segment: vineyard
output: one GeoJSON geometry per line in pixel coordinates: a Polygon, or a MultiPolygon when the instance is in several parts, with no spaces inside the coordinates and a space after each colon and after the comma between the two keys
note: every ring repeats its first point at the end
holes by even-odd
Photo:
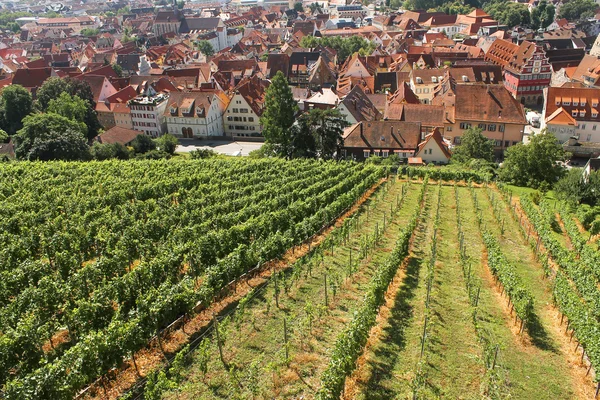
{"type": "Polygon", "coordinates": [[[514,197],[508,188],[487,187],[483,176],[432,169],[405,169],[390,177],[385,169],[367,164],[311,161],[253,160],[182,161],[10,164],[0,166],[1,258],[0,364],[2,396],[8,399],[126,398],[131,399],[194,399],[313,398],[317,399],[484,398],[588,399],[596,394],[595,377],[600,359],[599,255],[566,206],[514,197]]]}

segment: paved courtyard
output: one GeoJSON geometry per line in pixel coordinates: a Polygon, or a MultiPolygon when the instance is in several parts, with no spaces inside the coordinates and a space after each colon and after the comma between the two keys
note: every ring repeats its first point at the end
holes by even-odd
{"type": "Polygon", "coordinates": [[[199,149],[211,149],[218,153],[227,155],[238,156],[248,156],[251,151],[259,149],[264,144],[260,142],[228,141],[214,140],[179,139],[179,144],[177,147],[176,152],[184,153],[199,149]]]}

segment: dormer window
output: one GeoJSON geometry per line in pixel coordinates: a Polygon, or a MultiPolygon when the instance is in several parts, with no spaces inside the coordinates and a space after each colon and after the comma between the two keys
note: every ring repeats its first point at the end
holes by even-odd
{"type": "Polygon", "coordinates": [[[583,108],[586,104],[586,101],[587,100],[583,99],[581,101],[581,105],[583,108]]]}
{"type": "Polygon", "coordinates": [[[435,76],[431,78],[433,83],[437,83],[437,76],[436,78],[435,76]]]}
{"type": "Polygon", "coordinates": [[[585,117],[586,111],[584,110],[580,110],[579,115],[581,117],[585,117]]]}
{"type": "Polygon", "coordinates": [[[177,112],[177,106],[171,106],[170,111],[172,114],[176,114],[177,112]]]}
{"type": "Polygon", "coordinates": [[[570,100],[563,100],[563,106],[569,106],[570,104],[570,100]]]}
{"type": "Polygon", "coordinates": [[[597,118],[598,114],[597,111],[593,111],[591,115],[592,115],[592,118],[597,118]]]}
{"type": "Polygon", "coordinates": [[[577,100],[573,100],[573,106],[578,106],[579,102],[577,100]]]}
{"type": "Polygon", "coordinates": [[[577,117],[578,113],[578,112],[577,110],[573,110],[572,112],[572,116],[575,117],[577,117]]]}

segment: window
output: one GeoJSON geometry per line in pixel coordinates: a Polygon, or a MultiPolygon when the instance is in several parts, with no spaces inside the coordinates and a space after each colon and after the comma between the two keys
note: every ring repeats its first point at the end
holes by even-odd
{"type": "Polygon", "coordinates": [[[586,128],[586,125],[584,124],[582,124],[578,127],[583,130],[586,128]]]}
{"type": "Polygon", "coordinates": [[[483,131],[487,130],[486,129],[486,124],[484,123],[480,123],[482,124],[478,124],[478,128],[482,130],[483,131]]]}
{"type": "Polygon", "coordinates": [[[241,108],[240,111],[242,113],[248,113],[248,109],[246,108],[241,108]]]}
{"type": "Polygon", "coordinates": [[[588,142],[591,141],[591,134],[588,134],[587,136],[587,140],[588,142]]]}
{"type": "Polygon", "coordinates": [[[513,146],[518,144],[520,142],[514,141],[512,143],[513,146]]]}
{"type": "Polygon", "coordinates": [[[578,106],[579,102],[577,100],[573,100],[573,106],[578,106]]]}
{"type": "Polygon", "coordinates": [[[577,117],[578,115],[578,114],[577,110],[572,110],[572,117],[577,117]]]}
{"type": "Polygon", "coordinates": [[[498,127],[498,131],[500,132],[504,132],[505,130],[505,125],[503,124],[499,124],[498,127]]]}
{"type": "Polygon", "coordinates": [[[592,125],[592,130],[595,131],[596,129],[596,125],[594,125],[596,124],[592,125]]]}
{"type": "Polygon", "coordinates": [[[495,141],[495,146],[497,147],[501,147],[502,145],[502,141],[500,140],[495,140],[494,143],[495,141]]]}
{"type": "Polygon", "coordinates": [[[383,157],[386,158],[387,158],[389,154],[389,150],[383,150],[383,157]]]}
{"type": "Polygon", "coordinates": [[[581,118],[582,117],[585,117],[586,112],[585,110],[581,110],[579,114],[581,118]]]}
{"type": "Polygon", "coordinates": [[[248,117],[248,121],[250,122],[254,122],[254,117],[248,117]]]}
{"type": "Polygon", "coordinates": [[[598,105],[598,100],[593,100],[592,105],[593,107],[597,107],[598,105]]]}
{"type": "Polygon", "coordinates": [[[492,132],[496,131],[496,124],[489,124],[488,126],[488,130],[492,132]]]}
{"type": "Polygon", "coordinates": [[[453,131],[452,130],[452,126],[448,126],[447,128],[446,126],[446,131],[449,132],[453,131]]]}
{"type": "Polygon", "coordinates": [[[237,108],[233,108],[233,113],[238,113],[239,111],[239,109],[237,108]]]}
{"type": "Polygon", "coordinates": [[[505,141],[504,143],[504,147],[509,147],[510,145],[510,141],[505,141]]]}
{"type": "Polygon", "coordinates": [[[459,145],[461,142],[461,138],[459,137],[454,137],[454,144],[459,145]]]}
{"type": "Polygon", "coordinates": [[[467,129],[471,128],[471,124],[470,123],[462,122],[460,124],[460,128],[463,129],[467,129]]]}
{"type": "Polygon", "coordinates": [[[582,107],[586,105],[586,100],[585,99],[581,99],[581,105],[582,107]]]}
{"type": "Polygon", "coordinates": [[[363,156],[364,158],[368,158],[370,154],[371,153],[367,150],[364,150],[363,152],[363,156]]]}

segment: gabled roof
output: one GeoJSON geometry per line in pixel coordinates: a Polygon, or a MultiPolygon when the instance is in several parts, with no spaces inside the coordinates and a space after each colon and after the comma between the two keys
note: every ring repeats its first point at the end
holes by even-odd
{"type": "Polygon", "coordinates": [[[560,107],[554,111],[551,115],[546,118],[546,123],[549,123],[561,125],[570,125],[577,126],[577,122],[564,108],[560,107]]]}
{"type": "Polygon", "coordinates": [[[142,134],[138,131],[117,126],[116,126],[105,131],[105,132],[98,136],[98,140],[100,143],[107,144],[119,143],[125,145],[129,143],[134,140],[137,136],[142,134]]]}
{"type": "Polygon", "coordinates": [[[405,103],[416,104],[420,104],[420,101],[406,82],[401,82],[401,83],[395,93],[394,93],[389,97],[388,102],[390,104],[400,104],[405,103]]]}
{"type": "Polygon", "coordinates": [[[189,33],[195,31],[211,31],[216,30],[222,20],[218,17],[214,18],[201,18],[185,17],[181,23],[180,29],[180,33],[189,33]]]}
{"type": "Polygon", "coordinates": [[[381,115],[375,106],[360,88],[359,86],[355,86],[350,92],[350,93],[343,98],[341,102],[352,115],[356,121],[371,121],[380,119],[381,115]]]}
{"type": "Polygon", "coordinates": [[[15,73],[11,84],[17,84],[29,89],[40,87],[47,79],[51,77],[56,75],[55,71],[49,67],[43,68],[32,68],[18,69],[15,73]]]}
{"type": "Polygon", "coordinates": [[[433,129],[432,133],[428,134],[423,141],[419,144],[418,149],[415,155],[418,156],[423,149],[430,141],[436,143],[445,156],[446,158],[450,159],[451,155],[447,145],[444,141],[442,135],[437,127],[433,129]]]}
{"type": "Polygon", "coordinates": [[[458,120],[468,120],[498,122],[521,124],[526,124],[523,106],[513,97],[510,94],[503,85],[456,85],[455,92],[456,99],[455,108],[455,118],[458,120]]]}
{"type": "Polygon", "coordinates": [[[421,132],[421,124],[417,122],[391,121],[371,121],[369,122],[359,122],[346,129],[343,135],[345,148],[368,148],[398,150],[415,150],[420,142],[421,132]]]}
{"type": "Polygon", "coordinates": [[[256,115],[261,116],[263,109],[265,92],[270,83],[256,76],[242,79],[235,89],[235,92],[239,93],[245,99],[256,115]]]}

